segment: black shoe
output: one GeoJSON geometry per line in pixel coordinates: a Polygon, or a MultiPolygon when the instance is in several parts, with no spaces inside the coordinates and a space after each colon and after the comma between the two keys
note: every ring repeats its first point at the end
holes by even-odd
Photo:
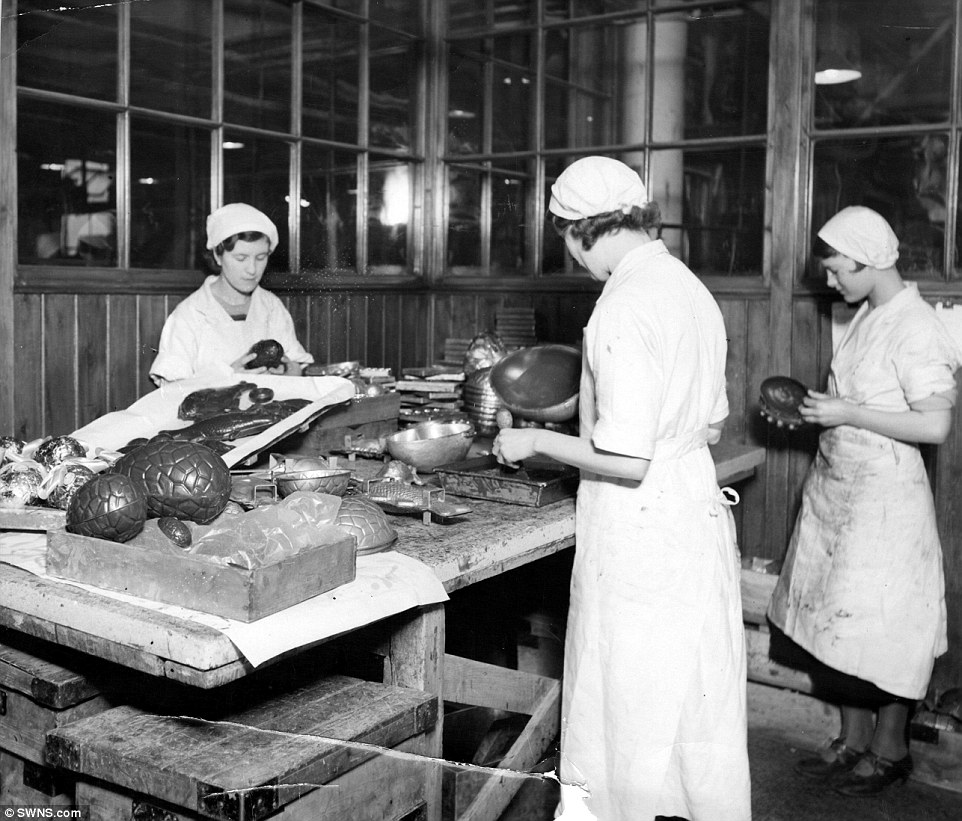
{"type": "Polygon", "coordinates": [[[796,772],[808,778],[832,780],[850,773],[864,754],[865,750],[855,750],[847,746],[842,738],[835,738],[823,755],[816,756],[799,760],[794,767],[796,772]]]}
{"type": "Polygon", "coordinates": [[[835,783],[835,790],[841,794],[851,796],[866,796],[879,794],[888,786],[896,782],[903,783],[907,780],[913,769],[913,761],[909,753],[896,762],[882,757],[869,750],[861,758],[859,764],[841,780],[835,783]]]}

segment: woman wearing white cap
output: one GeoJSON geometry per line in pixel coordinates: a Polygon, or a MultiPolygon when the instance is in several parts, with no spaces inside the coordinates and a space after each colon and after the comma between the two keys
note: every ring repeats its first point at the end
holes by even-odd
{"type": "Polygon", "coordinates": [[[817,454],[805,482],[802,503],[780,578],[769,607],[771,621],[808,654],[814,685],[841,707],[841,732],[820,755],[797,762],[796,770],[849,795],[870,795],[908,777],[913,766],[907,743],[908,720],[915,703],[925,695],[935,658],[947,650],[942,557],[932,494],[918,444],[943,442],[949,433],[956,390],[954,375],[962,354],[915,284],[905,284],[896,268],[898,241],[887,221],[872,209],[855,206],[843,209],[820,229],[813,251],[829,282],[848,303],[862,303],[836,346],[825,393],[810,391],[800,412],[806,421],[822,426],[817,454]]]}
{"type": "MultiPolygon", "coordinates": [[[[164,325],[156,357],[150,369],[151,378],[157,383],[188,378],[207,372],[241,371],[255,356],[249,352],[253,343],[268,339],[276,340],[284,349],[283,364],[270,372],[300,375],[305,365],[314,360],[298,341],[290,314],[279,298],[260,286],[269,256],[278,247],[277,227],[264,213],[246,203],[231,203],[216,210],[207,217],[207,255],[219,274],[207,277],[202,286],[177,305],[164,325]]],[[[267,369],[259,368],[245,372],[256,373],[267,369]]]]}
{"type": "Polygon", "coordinates": [[[726,334],[720,310],[706,287],[649,232],[661,218],[637,173],[622,163],[606,157],[586,157],[569,166],[552,186],[549,212],[572,257],[605,285],[584,333],[584,363],[580,393],[580,438],[536,428],[502,429],[493,450],[502,462],[515,463],[540,453],[580,468],[575,553],[565,655],[560,772],[564,818],[609,821],[649,821],[657,816],[676,816],[696,821],[747,821],[751,815],[746,733],[746,665],[737,550],[728,499],[720,490],[708,444],[717,441],[729,410],[725,390],[726,334]]]}

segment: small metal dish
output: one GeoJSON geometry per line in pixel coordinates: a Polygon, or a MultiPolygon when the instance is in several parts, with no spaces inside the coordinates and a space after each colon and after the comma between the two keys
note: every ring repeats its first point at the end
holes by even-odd
{"type": "Polygon", "coordinates": [[[282,499],[297,491],[307,491],[323,493],[339,496],[343,496],[347,490],[352,471],[345,469],[319,469],[315,470],[287,472],[275,475],[274,481],[282,499]]]}

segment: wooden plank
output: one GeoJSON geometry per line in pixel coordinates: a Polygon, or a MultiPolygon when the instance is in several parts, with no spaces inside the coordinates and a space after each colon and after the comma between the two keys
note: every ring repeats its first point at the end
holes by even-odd
{"type": "Polygon", "coordinates": [[[77,346],[75,298],[71,295],[49,295],[44,300],[44,332],[42,338],[44,357],[43,380],[45,397],[44,402],[44,429],[55,435],[68,434],[79,427],[77,414],[76,367],[77,346]]]}
{"type": "Polygon", "coordinates": [[[500,770],[516,770],[519,774],[515,776],[499,775],[491,777],[483,786],[475,799],[458,821],[497,821],[526,779],[524,773],[535,765],[557,736],[560,728],[561,682],[555,682],[535,706],[530,720],[499,766],[500,770]]]}
{"type": "Polygon", "coordinates": [[[778,575],[762,573],[743,568],[741,572],[741,590],[743,617],[744,621],[752,624],[763,625],[767,622],[766,613],[772,593],[778,580],[778,575]]]}
{"type": "Polygon", "coordinates": [[[125,705],[47,733],[47,761],[88,778],[97,778],[192,811],[228,818],[250,817],[250,813],[279,807],[311,789],[312,785],[324,784],[377,754],[376,745],[391,747],[432,727],[437,715],[433,696],[414,690],[391,687],[342,676],[331,676],[248,709],[203,721],[153,715],[125,705]],[[242,807],[224,793],[246,789],[242,807]],[[335,739],[362,743],[339,744],[335,739]]]}
{"type": "Polygon", "coordinates": [[[548,692],[556,686],[556,680],[538,675],[469,659],[446,653],[444,660],[444,678],[445,700],[454,703],[479,706],[492,709],[531,715],[548,692]]]}
{"type": "Polygon", "coordinates": [[[770,635],[766,629],[754,629],[748,628],[745,632],[748,661],[748,680],[806,693],[812,692],[812,683],[808,674],[772,661],[769,657],[770,635]]]}
{"type": "Polygon", "coordinates": [[[0,632],[0,641],[16,641],[20,646],[0,642],[0,685],[4,690],[16,690],[40,705],[57,710],[78,704],[100,694],[100,688],[89,680],[87,671],[81,672],[64,666],[51,656],[59,651],[54,645],[41,646],[36,642],[23,641],[21,636],[0,632]],[[27,652],[24,646],[29,646],[38,653],[46,653],[46,657],[27,652]]]}
{"type": "Polygon", "coordinates": [[[108,336],[106,299],[100,295],[78,295],[77,300],[78,321],[77,326],[77,370],[78,374],[77,413],[78,424],[83,425],[101,417],[107,412],[107,340],[108,336]]]}
{"type": "Polygon", "coordinates": [[[130,342],[137,339],[137,300],[135,296],[125,294],[100,297],[107,303],[109,320],[106,336],[107,352],[107,373],[108,411],[124,410],[134,403],[147,388],[138,381],[138,347],[130,342]]]}
{"type": "Polygon", "coordinates": [[[68,808],[74,806],[75,794],[73,779],[35,762],[27,760],[8,751],[0,749],[0,801],[8,807],[55,808],[68,808]]]}
{"type": "Polygon", "coordinates": [[[43,332],[43,296],[34,294],[14,295],[15,316],[14,345],[17,355],[16,377],[10,381],[14,384],[16,415],[12,417],[11,434],[26,440],[37,438],[45,434],[44,419],[44,407],[43,332]]]}
{"type": "Polygon", "coordinates": [[[17,120],[16,63],[17,40],[16,29],[16,0],[1,0],[0,5],[0,19],[7,21],[7,25],[0,26],[0,65],[6,67],[0,73],[0,372],[9,376],[0,381],[0,418],[9,429],[0,435],[12,435],[14,428],[15,413],[17,408],[17,379],[9,377],[24,365],[19,359],[20,350],[17,346],[17,326],[19,322],[13,296],[17,272],[18,254],[17,120]]]}

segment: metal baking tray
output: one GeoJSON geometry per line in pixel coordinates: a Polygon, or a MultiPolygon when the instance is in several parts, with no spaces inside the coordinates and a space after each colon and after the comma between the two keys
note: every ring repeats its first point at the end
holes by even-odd
{"type": "Polygon", "coordinates": [[[495,457],[489,455],[437,467],[435,473],[446,492],[455,495],[527,506],[538,507],[575,495],[579,478],[579,470],[555,461],[530,460],[523,466],[517,469],[508,468],[498,463],[495,457]]]}

